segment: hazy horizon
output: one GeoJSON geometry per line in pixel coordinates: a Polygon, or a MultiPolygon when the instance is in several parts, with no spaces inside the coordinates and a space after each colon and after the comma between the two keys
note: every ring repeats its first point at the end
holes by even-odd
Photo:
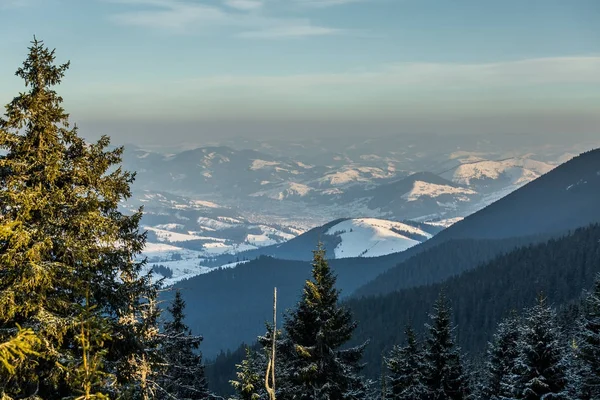
{"type": "Polygon", "coordinates": [[[552,142],[566,136],[593,139],[600,125],[600,3],[594,0],[547,0],[488,2],[465,0],[449,3],[426,0],[205,0],[0,0],[0,51],[4,58],[0,66],[0,103],[7,104],[24,86],[13,73],[21,64],[34,34],[57,52],[57,62],[71,61],[71,68],[58,91],[65,99],[65,106],[84,137],[112,136],[114,142],[161,146],[176,142],[197,143],[239,137],[263,140],[321,137],[338,138],[415,134],[530,135],[552,142]]]}

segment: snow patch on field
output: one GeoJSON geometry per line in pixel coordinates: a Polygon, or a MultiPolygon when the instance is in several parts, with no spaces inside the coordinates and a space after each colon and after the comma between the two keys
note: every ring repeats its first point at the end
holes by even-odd
{"type": "Polygon", "coordinates": [[[224,222],[217,219],[214,219],[206,217],[199,217],[197,220],[198,225],[203,228],[207,228],[210,230],[220,230],[230,228],[234,225],[232,223],[224,222]]]}
{"type": "Polygon", "coordinates": [[[255,170],[262,169],[266,167],[271,167],[280,165],[279,164],[279,162],[260,160],[261,159],[256,159],[255,161],[254,159],[250,167],[251,170],[255,170]]]}
{"type": "MultiPolygon", "coordinates": [[[[219,240],[215,238],[211,238],[176,232],[173,232],[169,230],[155,228],[153,227],[145,227],[144,229],[154,232],[159,240],[159,241],[172,242],[179,242],[196,240],[200,239],[219,240]]],[[[178,225],[176,224],[167,224],[170,225],[178,225]]]]}
{"type": "Polygon", "coordinates": [[[438,226],[446,228],[464,219],[463,217],[454,217],[456,218],[451,218],[434,221],[424,221],[425,224],[434,226],[438,226]]]}

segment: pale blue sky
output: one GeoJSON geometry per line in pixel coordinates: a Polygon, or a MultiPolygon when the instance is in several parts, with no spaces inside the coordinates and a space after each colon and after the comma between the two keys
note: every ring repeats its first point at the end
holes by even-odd
{"type": "Polygon", "coordinates": [[[72,66],[60,90],[74,119],[93,136],[102,129],[120,141],[202,140],[215,134],[258,134],[265,130],[283,136],[306,132],[298,127],[326,122],[324,135],[342,135],[354,121],[373,122],[371,134],[416,131],[494,133],[599,133],[600,117],[600,0],[109,0],[0,0],[0,102],[4,104],[22,88],[13,73],[25,57],[27,45],[34,34],[56,50],[59,61],[70,59],[72,66]],[[163,135],[170,123],[172,134],[163,135]]]}

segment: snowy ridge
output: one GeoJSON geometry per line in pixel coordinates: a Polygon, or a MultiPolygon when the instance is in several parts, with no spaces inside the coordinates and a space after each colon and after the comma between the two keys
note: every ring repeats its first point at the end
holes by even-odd
{"type": "MultiPolygon", "coordinates": [[[[453,195],[473,195],[477,193],[470,189],[432,183],[420,181],[415,181],[412,190],[404,194],[402,198],[408,201],[415,201],[424,196],[435,198],[446,194],[453,195]]],[[[468,196],[458,196],[457,199],[461,201],[469,201],[468,196]]]]}
{"type": "MultiPolygon", "coordinates": [[[[552,170],[555,166],[544,162],[523,158],[512,158],[504,160],[494,161],[488,160],[463,163],[452,172],[449,177],[453,182],[466,185],[470,185],[473,181],[490,179],[494,180],[504,176],[508,177],[513,185],[522,185],[552,170]]],[[[444,177],[449,174],[443,174],[444,177]]]]}
{"type": "Polygon", "coordinates": [[[358,219],[351,219],[340,222],[329,229],[325,234],[339,236],[341,241],[336,247],[334,251],[335,258],[360,257],[376,257],[402,251],[418,244],[422,241],[431,237],[430,234],[420,229],[403,223],[373,218],[362,218],[358,219]]]}
{"type": "Polygon", "coordinates": [[[359,182],[369,182],[373,180],[388,178],[392,176],[390,173],[379,168],[362,166],[353,168],[347,167],[335,172],[329,173],[318,179],[317,182],[319,185],[338,186],[346,185],[359,182]]]}
{"type": "Polygon", "coordinates": [[[267,197],[271,199],[278,200],[283,200],[292,197],[303,197],[310,193],[313,189],[306,185],[294,182],[290,182],[285,184],[281,185],[269,190],[257,192],[249,195],[252,197],[267,197]]]}

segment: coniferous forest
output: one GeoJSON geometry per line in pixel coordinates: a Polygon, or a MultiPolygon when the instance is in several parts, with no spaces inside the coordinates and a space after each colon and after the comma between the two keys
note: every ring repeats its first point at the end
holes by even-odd
{"type": "Polygon", "coordinates": [[[118,206],[130,198],[136,175],[121,168],[123,148],[112,148],[108,136],[90,144],[79,135],[56,90],[68,71],[70,64],[55,64],[55,52],[35,39],[23,64],[16,73],[26,87],[8,104],[0,125],[0,299],[0,389],[3,399],[174,399],[315,400],[405,399],[426,400],[499,399],[507,400],[600,399],[600,226],[592,224],[555,237],[519,242],[510,248],[508,240],[462,254],[451,242],[448,257],[416,255],[411,263],[413,272],[436,259],[445,267],[419,285],[390,288],[388,280],[378,289],[374,281],[362,295],[342,299],[336,277],[322,244],[315,245],[310,274],[295,297],[297,301],[276,325],[266,320],[264,333],[249,344],[208,363],[202,356],[203,336],[189,327],[185,313],[199,304],[186,304],[180,290],[166,287],[143,269],[145,262],[139,259],[147,238],[140,228],[143,209],[127,215],[118,206]],[[468,259],[466,267],[452,264],[451,260],[468,259]]]}

